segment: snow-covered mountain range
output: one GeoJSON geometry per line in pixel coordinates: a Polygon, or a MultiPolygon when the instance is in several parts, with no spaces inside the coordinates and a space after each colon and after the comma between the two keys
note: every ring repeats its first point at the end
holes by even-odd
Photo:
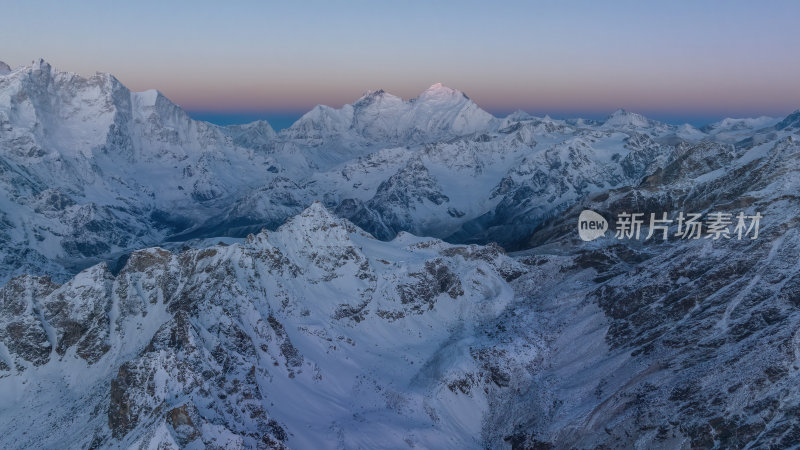
{"type": "Polygon", "coordinates": [[[157,91],[131,92],[109,74],[85,78],[39,63],[12,69],[0,63],[0,284],[0,440],[23,448],[53,447],[68,441],[72,447],[422,448],[785,448],[799,445],[800,289],[797,188],[800,181],[800,110],[784,118],[729,119],[704,127],[672,126],[620,109],[603,121],[538,118],[521,112],[495,119],[460,92],[436,84],[408,102],[379,90],[341,108],[317,107],[277,134],[266,122],[224,127],[196,121],[157,91]],[[579,213],[588,208],[611,219],[621,212],[720,212],[764,215],[760,237],[754,240],[618,240],[613,235],[583,243],[575,232],[579,213]]]}
{"type": "Polygon", "coordinates": [[[464,397],[455,387],[468,372],[471,382],[491,383],[491,373],[468,355],[482,340],[472,337],[507,306],[516,295],[509,283],[524,272],[522,266],[494,247],[458,246],[405,234],[389,243],[377,240],[315,203],[274,232],[251,235],[241,245],[217,246],[175,254],[159,248],[135,251],[120,274],[112,275],[104,263],[85,270],[63,286],[54,285],[49,279],[25,276],[9,282],[2,291],[2,336],[6,349],[0,368],[0,392],[7,401],[2,408],[20,410],[15,416],[0,414],[3,436],[23,446],[52,447],[66,438],[77,447],[129,445],[160,448],[164,446],[279,447],[318,448],[336,444],[348,447],[403,446],[408,442],[429,447],[471,447],[480,444],[481,421],[487,406],[486,394],[464,397]],[[31,420],[52,431],[49,438],[29,433],[31,420]],[[55,409],[60,404],[72,404],[75,408],[55,409]]]}
{"type": "Polygon", "coordinates": [[[114,260],[134,250],[171,241],[222,236],[241,237],[265,227],[273,229],[317,200],[382,239],[391,239],[399,230],[442,238],[452,242],[498,242],[512,249],[518,239],[589,192],[638,183],[652,168],[674,156],[681,146],[711,143],[730,144],[756,129],[774,125],[778,119],[726,120],[703,129],[665,125],[619,109],[603,123],[582,120],[564,121],[514,114],[504,119],[493,118],[460,92],[436,84],[409,102],[382,91],[368,93],[353,104],[337,109],[320,106],[309,112],[288,129],[276,134],[266,122],[222,127],[194,120],[157,91],[131,92],[111,75],[100,74],[87,78],[56,70],[42,60],[28,66],[5,70],[0,80],[0,204],[1,280],[23,273],[49,274],[60,280],[95,262],[114,260]]]}

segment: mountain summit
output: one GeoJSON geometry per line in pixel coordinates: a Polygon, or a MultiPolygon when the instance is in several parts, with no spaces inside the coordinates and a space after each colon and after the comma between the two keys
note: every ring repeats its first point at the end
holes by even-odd
{"type": "Polygon", "coordinates": [[[654,123],[642,115],[626,111],[625,109],[619,108],[607,118],[603,124],[603,128],[636,127],[642,128],[650,126],[654,123]]]}
{"type": "Polygon", "coordinates": [[[481,109],[464,94],[460,92],[437,83],[424,91],[417,98],[406,101],[383,90],[368,92],[352,105],[345,105],[338,109],[321,106],[316,107],[291,126],[284,134],[293,138],[319,139],[323,137],[338,137],[344,139],[368,139],[372,141],[390,143],[435,141],[445,136],[460,136],[484,130],[498,120],[489,113],[481,109]]]}

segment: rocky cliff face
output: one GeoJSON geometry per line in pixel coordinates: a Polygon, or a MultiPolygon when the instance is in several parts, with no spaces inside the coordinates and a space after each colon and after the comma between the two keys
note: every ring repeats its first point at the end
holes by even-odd
{"type": "MultiPolygon", "coordinates": [[[[541,363],[518,386],[523,395],[506,398],[495,409],[496,424],[494,442],[506,441],[522,448],[548,442],[556,447],[785,448],[800,444],[800,428],[795,417],[800,403],[797,387],[800,359],[799,265],[798,200],[791,192],[800,179],[800,149],[796,134],[780,137],[760,146],[718,147],[706,144],[685,149],[678,157],[637,186],[611,190],[586,199],[550,221],[526,243],[540,249],[524,257],[543,267],[557,263],[558,275],[530,299],[539,332],[556,336],[541,363]],[[683,240],[675,236],[677,226],[670,227],[668,240],[622,240],[610,236],[587,244],[576,240],[577,214],[585,208],[600,212],[610,219],[625,211],[640,211],[646,214],[670,211],[763,215],[759,237],[683,240]],[[518,411],[512,419],[507,412],[518,411]]],[[[511,330],[533,325],[516,313],[500,320],[511,330]]],[[[511,349],[526,341],[514,331],[505,333],[511,349]]]]}

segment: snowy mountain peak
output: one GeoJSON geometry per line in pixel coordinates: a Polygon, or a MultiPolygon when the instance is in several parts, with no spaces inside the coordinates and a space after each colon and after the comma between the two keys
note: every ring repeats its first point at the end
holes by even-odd
{"type": "Polygon", "coordinates": [[[314,201],[311,205],[304,210],[299,216],[303,218],[308,218],[313,220],[332,221],[339,220],[328,211],[320,201],[314,201]]]}
{"type": "Polygon", "coordinates": [[[302,117],[281,135],[286,137],[316,141],[329,136],[337,136],[341,139],[358,140],[365,138],[372,143],[396,143],[414,141],[428,141],[464,135],[487,129],[495,119],[492,115],[481,109],[460,91],[445,87],[439,83],[430,87],[417,98],[407,101],[381,90],[367,92],[353,104],[336,109],[325,106],[318,106],[302,117]]]}
{"type": "Polygon", "coordinates": [[[2,61],[0,61],[0,75],[5,75],[11,72],[11,68],[9,65],[2,61]]]}
{"type": "Polygon", "coordinates": [[[500,120],[499,129],[504,129],[516,123],[535,119],[537,118],[520,109],[518,109],[500,120]]]}
{"type": "Polygon", "coordinates": [[[320,139],[327,136],[342,134],[351,128],[353,117],[353,105],[345,105],[341,108],[337,109],[324,105],[317,105],[310,111],[305,114],[287,129],[281,133],[289,138],[304,139],[320,139]]]}
{"type": "Polygon", "coordinates": [[[441,83],[436,83],[425,90],[417,99],[418,100],[428,99],[433,98],[462,98],[469,100],[469,98],[462,92],[445,86],[441,83]]]}
{"type": "Polygon", "coordinates": [[[276,132],[266,120],[259,120],[245,124],[239,124],[229,125],[224,128],[225,132],[233,139],[234,144],[244,147],[249,148],[266,150],[269,146],[270,142],[276,137],[276,132]]]}
{"type": "Polygon", "coordinates": [[[613,112],[607,119],[608,120],[612,119],[627,118],[644,118],[641,115],[634,113],[629,112],[623,108],[619,108],[613,112]]]}
{"type": "Polygon", "coordinates": [[[386,92],[382,89],[375,91],[368,91],[358,100],[353,105],[354,108],[365,108],[374,105],[379,108],[384,109],[395,109],[399,107],[404,103],[401,98],[386,92]]]}
{"type": "Polygon", "coordinates": [[[448,87],[439,82],[432,85],[423,92],[437,92],[448,93],[459,92],[456,90],[448,87]]]}
{"type": "Polygon", "coordinates": [[[520,109],[518,109],[510,114],[504,119],[511,121],[518,121],[534,119],[535,117],[524,111],[520,109]]]}
{"type": "Polygon", "coordinates": [[[379,98],[389,94],[383,89],[379,89],[377,90],[368,90],[363,93],[361,98],[354,103],[358,103],[364,100],[369,99],[379,98]]]}
{"type": "Polygon", "coordinates": [[[751,130],[761,128],[775,123],[778,119],[766,116],[762,116],[755,118],[731,118],[729,117],[705,126],[701,128],[704,131],[735,130],[751,130]]]}
{"type": "Polygon", "coordinates": [[[49,72],[52,70],[52,66],[42,58],[35,60],[31,63],[30,69],[34,70],[39,70],[49,72]]]}
{"type": "Polygon", "coordinates": [[[775,125],[775,129],[782,130],[791,127],[796,127],[794,128],[800,127],[800,109],[796,110],[785,118],[782,121],[775,125]]]}
{"type": "Polygon", "coordinates": [[[375,99],[382,97],[386,93],[383,89],[379,89],[374,91],[370,90],[365,91],[362,95],[354,104],[355,105],[364,102],[370,102],[375,99]]]}
{"type": "MultiPolygon", "coordinates": [[[[300,214],[291,218],[283,225],[278,230],[279,233],[295,233],[299,232],[315,234],[321,231],[326,232],[331,229],[338,228],[347,233],[355,231],[355,227],[348,221],[334,215],[318,201],[315,201],[300,214]]],[[[328,232],[324,235],[330,236],[328,232]]]]}
{"type": "Polygon", "coordinates": [[[651,121],[639,114],[626,111],[625,109],[619,108],[607,118],[603,125],[604,128],[608,128],[612,127],[616,128],[621,127],[647,127],[651,125],[651,121]]]}

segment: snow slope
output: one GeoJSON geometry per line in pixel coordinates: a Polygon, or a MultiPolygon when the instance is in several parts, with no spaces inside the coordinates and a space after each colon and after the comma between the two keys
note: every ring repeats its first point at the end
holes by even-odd
{"type": "MultiPolygon", "coordinates": [[[[315,203],[274,232],[251,235],[244,243],[173,253],[157,248],[136,251],[118,275],[112,275],[104,264],[87,269],[60,287],[43,278],[19,277],[0,290],[3,352],[0,374],[2,440],[23,449],[68,443],[75,448],[90,446],[233,445],[309,448],[344,447],[394,448],[410,444],[426,447],[474,447],[480,444],[481,419],[489,404],[479,388],[466,395],[452,384],[465,373],[483,373],[470,356],[470,348],[480,342],[475,329],[498,315],[516,296],[509,282],[525,269],[493,247],[458,246],[405,234],[388,243],[377,240],[315,203]],[[46,435],[33,431],[31,422],[40,430],[51,430],[46,435]],[[25,337],[15,334],[24,327],[25,337]]],[[[490,372],[471,379],[476,383],[491,383],[490,372]]]]}

